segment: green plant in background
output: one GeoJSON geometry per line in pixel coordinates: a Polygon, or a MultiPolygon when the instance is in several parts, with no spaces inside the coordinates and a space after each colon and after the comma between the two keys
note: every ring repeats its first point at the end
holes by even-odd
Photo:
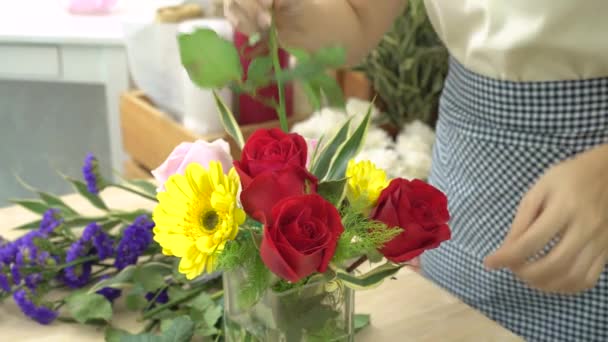
{"type": "Polygon", "coordinates": [[[370,80],[382,103],[386,121],[399,127],[412,121],[418,119],[430,125],[434,125],[438,102],[448,67],[448,53],[435,32],[426,13],[422,0],[410,0],[405,13],[396,20],[392,28],[384,37],[376,49],[371,52],[365,60],[357,69],[364,72],[370,80]]]}

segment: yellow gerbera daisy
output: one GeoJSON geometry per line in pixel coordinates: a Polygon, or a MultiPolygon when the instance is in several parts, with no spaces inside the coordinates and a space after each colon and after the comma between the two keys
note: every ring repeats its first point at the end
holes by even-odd
{"type": "Polygon", "coordinates": [[[154,210],[153,219],[155,223],[154,234],[154,239],[161,245],[163,254],[181,258],[178,270],[190,280],[205,272],[211,273],[214,269],[217,257],[222,251],[227,241],[235,238],[238,232],[238,227],[246,220],[245,212],[237,206],[237,194],[239,187],[239,178],[233,167],[228,175],[224,174],[220,163],[214,161],[209,164],[209,169],[203,168],[200,164],[192,163],[187,166],[184,175],[175,174],[170,177],[165,184],[166,192],[160,192],[157,196],[159,203],[154,210]]]}
{"type": "Polygon", "coordinates": [[[389,184],[385,171],[376,167],[372,162],[367,160],[358,162],[350,160],[346,170],[347,184],[347,198],[353,205],[365,208],[372,208],[376,203],[380,194],[389,184]]]}

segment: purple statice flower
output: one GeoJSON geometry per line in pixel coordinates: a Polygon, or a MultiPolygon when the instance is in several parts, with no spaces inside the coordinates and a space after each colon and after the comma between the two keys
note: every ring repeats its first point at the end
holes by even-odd
{"type": "MultiPolygon", "coordinates": [[[[116,299],[121,296],[122,292],[120,289],[117,289],[109,287],[105,287],[95,293],[102,295],[109,301],[112,302],[116,299]]],[[[101,281],[102,281],[109,278],[109,275],[104,275],[106,276],[101,277],[101,281]]]]}
{"type": "Polygon", "coordinates": [[[82,169],[83,176],[86,182],[88,191],[93,194],[98,194],[100,190],[104,188],[103,180],[100,175],[98,167],[98,162],[96,158],[92,153],[88,153],[84,161],[82,169]]]}
{"type": "Polygon", "coordinates": [[[103,260],[107,258],[112,256],[114,252],[114,240],[110,238],[111,237],[104,232],[102,232],[95,236],[92,241],[94,248],[96,251],[100,260],[103,260]]]}
{"type": "Polygon", "coordinates": [[[13,284],[17,285],[21,283],[21,273],[18,265],[14,264],[11,264],[10,269],[11,276],[13,281],[13,284]]]}
{"type": "MultiPolygon", "coordinates": [[[[161,292],[156,299],[155,303],[162,304],[168,303],[169,299],[169,298],[167,290],[166,288],[161,291],[161,292]]],[[[157,294],[157,292],[148,292],[145,296],[146,300],[148,301],[152,301],[157,294]]]]}
{"type": "Polygon", "coordinates": [[[109,287],[105,287],[98,291],[96,293],[101,295],[105,297],[108,301],[113,302],[113,301],[121,296],[122,292],[120,289],[117,289],[109,287]]]}
{"type": "Polygon", "coordinates": [[[11,291],[11,287],[7,276],[5,274],[1,273],[0,274],[0,289],[4,291],[5,292],[9,292],[11,291]]]}
{"type": "Polygon", "coordinates": [[[96,235],[101,231],[101,227],[95,222],[91,222],[93,223],[88,224],[83,231],[80,240],[87,242],[91,240],[96,235]]]}
{"type": "Polygon", "coordinates": [[[53,232],[53,230],[59,226],[63,223],[63,219],[59,216],[60,210],[51,208],[47,210],[44,214],[39,227],[39,231],[43,234],[47,235],[53,232]]]}
{"type": "MultiPolygon", "coordinates": [[[[108,234],[107,235],[97,223],[93,222],[86,226],[80,239],[71,245],[66,254],[66,264],[87,256],[97,254],[99,259],[102,260],[112,256],[114,252],[114,242],[108,234]]],[[[90,279],[91,272],[93,261],[68,267],[64,271],[64,275],[63,280],[65,284],[73,288],[79,288],[86,285],[90,279]]]]}
{"type": "MultiPolygon", "coordinates": [[[[92,262],[90,261],[82,264],[70,266],[64,269],[63,280],[65,284],[72,288],[79,288],[85,286],[90,279],[92,268],[92,262]]],[[[84,241],[78,240],[70,246],[66,254],[66,263],[70,263],[88,255],[90,249],[84,241]]]]}
{"type": "Polygon", "coordinates": [[[26,276],[24,280],[25,284],[29,289],[34,290],[36,289],[38,285],[43,279],[41,274],[39,273],[34,273],[27,276],[26,276]]]}
{"type": "Polygon", "coordinates": [[[25,315],[41,324],[49,324],[55,320],[58,316],[58,312],[51,309],[45,306],[38,306],[28,297],[28,293],[24,289],[16,291],[13,295],[13,298],[18,306],[25,315]]]}
{"type": "Polygon", "coordinates": [[[98,254],[100,260],[105,259],[113,255],[114,251],[114,242],[109,235],[105,233],[97,223],[93,222],[86,227],[82,235],[80,240],[84,243],[85,242],[90,242],[94,248],[94,252],[98,254]]]}
{"type": "Polygon", "coordinates": [[[0,244],[0,262],[1,262],[7,265],[13,262],[14,262],[18,249],[18,247],[16,243],[12,242],[8,242],[8,241],[3,239],[3,240],[0,244]]]}
{"type": "Polygon", "coordinates": [[[36,262],[38,258],[38,249],[34,243],[34,238],[28,240],[24,240],[19,246],[15,258],[15,262],[18,266],[22,266],[32,264],[36,262]]]}
{"type": "Polygon", "coordinates": [[[117,269],[121,270],[128,266],[136,263],[138,258],[148,247],[152,240],[152,229],[155,225],[145,214],[135,219],[133,223],[124,230],[122,238],[117,246],[115,263],[114,264],[117,269]]]}

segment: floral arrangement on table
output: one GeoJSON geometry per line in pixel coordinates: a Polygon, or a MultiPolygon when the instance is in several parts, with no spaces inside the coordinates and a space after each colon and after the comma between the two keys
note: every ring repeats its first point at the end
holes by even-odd
{"type": "MultiPolygon", "coordinates": [[[[236,121],[219,96],[215,97],[226,130],[242,150],[241,158],[233,162],[227,141],[182,143],[154,173],[159,188],[146,181],[113,182],[100,176],[94,156],[87,156],[83,170],[85,182],[65,176],[82,196],[104,213],[97,217],[82,216],[58,197],[33,188],[39,199],[14,202],[44,217],[17,228],[31,230],[16,241],[3,241],[0,246],[2,299],[12,297],[25,315],[45,325],[57,320],[105,326],[107,341],[189,341],[195,336],[231,341],[274,340],[305,341],[352,340],[355,329],[369,323],[369,317],[354,315],[352,290],[372,288],[398,272],[408,261],[450,238],[446,196],[423,181],[392,177],[368,160],[357,160],[369,130],[373,107],[357,120],[346,120],[334,133],[312,140],[288,131],[283,95],[275,105],[282,128],[258,130],[245,142],[236,121]],[[124,211],[109,208],[98,193],[107,187],[117,187],[157,202],[152,212],[145,210],[124,211]],[[112,319],[113,303],[121,296],[128,310],[136,311],[145,326],[137,335],[123,330],[112,319]],[[368,271],[357,271],[367,260],[371,263],[368,271]]],[[[289,49],[299,63],[291,70],[278,69],[278,45],[274,28],[269,37],[270,55],[254,58],[244,81],[236,49],[212,31],[203,29],[179,37],[182,61],[192,80],[201,87],[219,89],[228,86],[255,96],[257,89],[274,81],[281,90],[284,83],[298,79],[308,91],[310,102],[320,108],[323,95],[332,106],[345,107],[338,85],[324,70],[342,65],[345,56],[341,49],[327,48],[313,54],[289,49]]]]}

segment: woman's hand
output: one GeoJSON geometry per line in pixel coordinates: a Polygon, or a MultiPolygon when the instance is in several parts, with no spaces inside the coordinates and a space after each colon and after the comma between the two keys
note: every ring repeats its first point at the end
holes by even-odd
{"type": "MultiPolygon", "coordinates": [[[[224,13],[226,17],[236,29],[248,35],[265,32],[270,27],[271,21],[271,12],[273,7],[273,0],[224,0],[224,13]]],[[[283,0],[281,1],[278,0],[274,2],[282,4],[282,6],[288,6],[296,1],[283,0]]]]}
{"type": "Polygon", "coordinates": [[[595,286],[608,261],[608,145],[604,145],[576,156],[549,169],[528,192],[521,202],[510,230],[501,247],[485,259],[485,264],[488,269],[508,268],[519,278],[530,286],[547,292],[564,293],[577,293],[591,288],[595,286]],[[533,259],[554,237],[559,239],[556,245],[545,255],[537,259],[533,259]]]}
{"type": "Polygon", "coordinates": [[[237,30],[249,35],[259,32],[263,37],[270,27],[272,15],[274,16],[280,42],[284,46],[314,51],[320,48],[337,45],[345,48],[347,53],[347,63],[356,64],[364,57],[378,44],[397,16],[403,13],[406,5],[406,0],[384,0],[380,1],[362,0],[224,0],[224,14],[237,30]]]}

